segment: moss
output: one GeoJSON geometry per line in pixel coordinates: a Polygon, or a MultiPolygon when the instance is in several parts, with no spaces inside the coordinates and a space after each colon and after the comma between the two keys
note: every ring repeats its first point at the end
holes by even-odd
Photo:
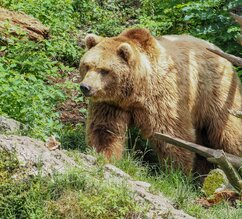
{"type": "Polygon", "coordinates": [[[126,186],[116,186],[105,183],[95,182],[90,184],[92,188],[87,187],[79,190],[80,191],[65,190],[59,198],[51,201],[47,203],[47,211],[50,218],[88,218],[92,219],[98,218],[102,219],[127,218],[132,218],[136,215],[143,215],[146,209],[141,209],[137,204],[129,191],[126,186]]]}
{"type": "Polygon", "coordinates": [[[11,177],[14,172],[19,168],[19,163],[15,155],[10,153],[6,151],[0,151],[0,180],[1,184],[11,181],[11,177]]]}
{"type": "Polygon", "coordinates": [[[202,189],[202,192],[208,197],[212,196],[217,189],[227,185],[228,183],[227,177],[226,176],[223,171],[219,169],[217,169],[210,171],[210,172],[206,178],[205,178],[202,189]]]}
{"type": "Polygon", "coordinates": [[[102,167],[91,170],[86,170],[81,168],[70,170],[63,175],[59,174],[55,175],[51,178],[47,177],[42,178],[38,176],[17,179],[13,177],[24,169],[18,162],[14,154],[0,151],[0,211],[0,218],[74,218],[101,218],[105,219],[120,218],[132,218],[136,215],[143,215],[147,208],[140,208],[134,199],[133,194],[128,188],[126,184],[115,184],[105,181],[102,167]]]}

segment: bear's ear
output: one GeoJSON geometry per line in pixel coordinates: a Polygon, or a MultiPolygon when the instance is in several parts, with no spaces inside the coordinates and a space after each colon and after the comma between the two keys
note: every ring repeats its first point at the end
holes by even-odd
{"type": "Polygon", "coordinates": [[[144,28],[132,28],[124,31],[119,35],[124,36],[135,42],[139,43],[142,47],[147,47],[145,46],[149,45],[149,41],[153,39],[153,38],[149,30],[144,28]]]}
{"type": "Polygon", "coordinates": [[[102,41],[103,37],[98,36],[94,34],[88,34],[85,39],[85,43],[88,50],[95,46],[102,41]]]}
{"type": "Polygon", "coordinates": [[[132,59],[133,55],[133,52],[131,46],[127,43],[122,43],[118,48],[118,55],[126,61],[128,62],[128,61],[132,59]]]}

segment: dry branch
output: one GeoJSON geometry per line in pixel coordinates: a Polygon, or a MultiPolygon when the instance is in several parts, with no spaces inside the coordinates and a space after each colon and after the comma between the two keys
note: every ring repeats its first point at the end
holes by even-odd
{"type": "Polygon", "coordinates": [[[43,40],[44,38],[48,38],[49,34],[49,28],[45,26],[38,20],[37,19],[23,13],[11,11],[8,10],[0,7],[0,32],[5,34],[8,35],[18,35],[18,31],[16,30],[16,26],[28,34],[29,39],[34,40],[43,40]]]}
{"type": "Polygon", "coordinates": [[[242,58],[226,53],[220,50],[208,48],[206,49],[226,59],[232,63],[237,66],[242,67],[242,58]]]}
{"type": "Polygon", "coordinates": [[[227,159],[226,155],[225,155],[224,151],[220,150],[218,150],[216,156],[212,158],[208,158],[208,161],[215,163],[223,170],[227,177],[231,185],[240,193],[242,192],[242,188],[241,179],[240,175],[238,173],[227,159]]]}
{"type": "Polygon", "coordinates": [[[233,13],[230,13],[230,14],[239,25],[240,25],[241,29],[241,33],[237,40],[238,40],[241,45],[242,45],[242,16],[237,15],[233,13]]]}
{"type": "Polygon", "coordinates": [[[242,27],[242,16],[240,16],[231,12],[230,13],[230,14],[238,24],[242,27]]]}
{"type": "MultiPolygon", "coordinates": [[[[155,139],[164,141],[169,143],[186,149],[196,153],[206,158],[210,158],[219,157],[219,156],[221,152],[220,150],[216,150],[209,148],[190,142],[180,139],[181,138],[172,137],[168,135],[156,132],[154,136],[155,139]]],[[[225,153],[226,156],[228,161],[237,169],[241,168],[242,164],[242,158],[239,157],[231,154],[225,153]]]]}

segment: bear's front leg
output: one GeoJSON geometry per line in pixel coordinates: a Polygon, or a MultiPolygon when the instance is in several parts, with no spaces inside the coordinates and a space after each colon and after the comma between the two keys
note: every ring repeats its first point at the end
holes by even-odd
{"type": "Polygon", "coordinates": [[[87,123],[87,144],[90,146],[95,148],[98,153],[103,153],[106,159],[109,160],[113,157],[119,160],[122,156],[122,153],[124,149],[125,139],[126,130],[127,130],[130,118],[129,113],[115,106],[110,105],[105,103],[90,103],[89,106],[88,116],[87,123]]]}

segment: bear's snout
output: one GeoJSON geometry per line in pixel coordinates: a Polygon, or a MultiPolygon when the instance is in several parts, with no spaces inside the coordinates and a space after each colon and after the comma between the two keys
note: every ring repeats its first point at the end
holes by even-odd
{"type": "Polygon", "coordinates": [[[89,91],[91,91],[91,87],[88,85],[84,83],[81,83],[80,86],[80,88],[82,92],[85,96],[91,96],[91,92],[89,91]]]}

